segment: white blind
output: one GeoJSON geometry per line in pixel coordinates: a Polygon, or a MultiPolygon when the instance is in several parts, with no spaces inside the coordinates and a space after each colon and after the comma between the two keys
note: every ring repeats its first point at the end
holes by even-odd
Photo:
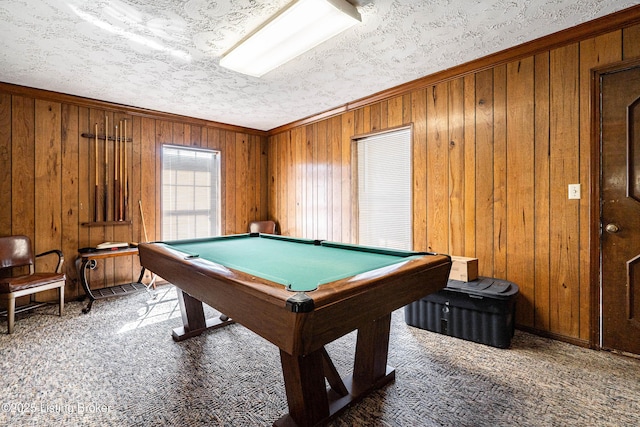
{"type": "Polygon", "coordinates": [[[411,130],[407,128],[363,138],[357,140],[358,194],[358,244],[411,250],[413,241],[412,234],[412,197],[411,130]]]}
{"type": "Polygon", "coordinates": [[[219,152],[208,150],[179,147],[164,145],[162,151],[162,239],[167,240],[215,236],[220,234],[220,198],[219,183],[220,179],[219,152]]]}

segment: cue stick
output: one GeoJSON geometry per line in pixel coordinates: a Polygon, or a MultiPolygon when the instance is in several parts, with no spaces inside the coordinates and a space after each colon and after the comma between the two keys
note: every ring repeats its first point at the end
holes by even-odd
{"type": "Polygon", "coordinates": [[[128,208],[128,180],[127,157],[127,121],[125,118],[124,123],[124,181],[123,179],[124,187],[124,200],[123,219],[127,220],[126,219],[128,208]]]}
{"type": "Polygon", "coordinates": [[[119,173],[120,182],[119,193],[119,219],[121,222],[124,218],[124,206],[123,208],[124,203],[123,182],[124,171],[123,164],[124,151],[123,132],[123,128],[122,121],[120,121],[120,138],[119,147],[120,159],[119,164],[120,168],[119,173]]]}
{"type": "MultiPolygon", "coordinates": [[[[146,226],[144,216],[141,200],[139,200],[139,206],[144,235],[145,241],[146,242],[150,241],[148,239],[146,226]]],[[[157,277],[155,273],[151,272],[152,273],[152,277],[151,282],[147,285],[146,285],[148,290],[149,287],[153,287],[153,289],[157,289],[156,288],[155,282],[157,277]]]]}
{"type": "Polygon", "coordinates": [[[119,136],[118,131],[119,133],[118,125],[115,125],[115,130],[114,153],[114,220],[117,221],[119,220],[119,136]]]}
{"type": "Polygon", "coordinates": [[[115,179],[116,187],[116,220],[120,221],[120,167],[121,162],[120,149],[120,136],[121,128],[119,123],[116,127],[116,136],[117,134],[115,145],[116,143],[116,150],[115,155],[117,159],[116,165],[116,175],[115,179]]]}
{"type": "Polygon", "coordinates": [[[109,137],[108,134],[108,117],[109,116],[105,115],[105,139],[104,152],[105,160],[104,183],[104,188],[103,192],[104,204],[103,210],[104,214],[104,221],[108,221],[108,193],[109,167],[108,144],[109,137]]]}
{"type": "Polygon", "coordinates": [[[148,242],[148,239],[146,226],[144,216],[142,204],[140,199],[139,201],[139,207],[141,216],[141,220],[143,228],[145,242],[148,242]]]}
{"type": "Polygon", "coordinates": [[[98,222],[98,210],[99,188],[99,183],[98,160],[98,125],[96,121],[95,126],[95,148],[94,146],[95,156],[94,162],[95,170],[94,172],[95,176],[95,180],[94,201],[94,222],[98,222]]]}

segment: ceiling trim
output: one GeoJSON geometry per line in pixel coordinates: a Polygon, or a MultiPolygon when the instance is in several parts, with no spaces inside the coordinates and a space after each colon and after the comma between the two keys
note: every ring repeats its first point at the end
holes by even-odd
{"type": "Polygon", "coordinates": [[[269,132],[260,130],[233,125],[175,114],[109,102],[51,91],[12,84],[10,83],[0,82],[0,91],[14,95],[23,96],[74,105],[81,107],[101,109],[117,113],[130,114],[128,115],[176,122],[187,123],[207,127],[212,127],[242,133],[266,137],[269,132]]]}
{"type": "Polygon", "coordinates": [[[462,77],[543,52],[581,41],[593,37],[640,23],[640,4],[605,16],[549,35],[442,71],[424,77],[374,94],[326,111],[271,129],[267,134],[271,136],[301,126],[313,123],[346,112],[353,110],[413,91],[462,77]]]}

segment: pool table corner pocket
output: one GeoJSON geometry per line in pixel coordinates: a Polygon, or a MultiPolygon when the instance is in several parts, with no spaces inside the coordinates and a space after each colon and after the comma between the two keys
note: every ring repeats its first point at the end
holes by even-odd
{"type": "Polygon", "coordinates": [[[286,300],[286,307],[291,311],[295,313],[305,313],[313,311],[315,307],[313,299],[308,296],[305,292],[297,292],[296,294],[286,300]]]}

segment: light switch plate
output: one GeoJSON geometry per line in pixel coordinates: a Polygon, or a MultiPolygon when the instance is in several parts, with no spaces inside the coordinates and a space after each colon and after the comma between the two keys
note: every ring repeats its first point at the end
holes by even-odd
{"type": "Polygon", "coordinates": [[[580,199],[581,197],[581,184],[569,184],[568,187],[568,199],[580,199]]]}

